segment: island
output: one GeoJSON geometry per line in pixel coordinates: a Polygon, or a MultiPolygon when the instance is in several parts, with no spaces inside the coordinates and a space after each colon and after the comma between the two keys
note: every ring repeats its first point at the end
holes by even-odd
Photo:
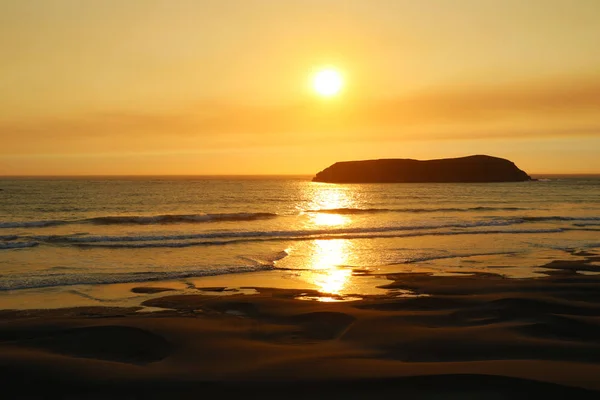
{"type": "Polygon", "coordinates": [[[342,183],[441,183],[515,182],[530,181],[531,177],[512,162],[506,159],[485,155],[475,155],[466,157],[428,160],[402,159],[385,159],[338,162],[318,173],[312,180],[313,182],[342,183]]]}

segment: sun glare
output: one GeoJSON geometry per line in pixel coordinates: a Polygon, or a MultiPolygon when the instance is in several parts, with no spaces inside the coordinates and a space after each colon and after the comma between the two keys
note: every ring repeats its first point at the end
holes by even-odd
{"type": "Polygon", "coordinates": [[[343,79],[340,73],[334,69],[328,68],[329,69],[324,69],[317,72],[314,77],[313,84],[314,89],[319,95],[327,97],[333,96],[339,93],[343,85],[343,79]]]}

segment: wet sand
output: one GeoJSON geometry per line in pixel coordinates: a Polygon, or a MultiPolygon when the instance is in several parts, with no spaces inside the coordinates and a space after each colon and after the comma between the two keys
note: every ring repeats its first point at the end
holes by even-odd
{"type": "MultiPolygon", "coordinates": [[[[59,394],[65,398],[189,398],[212,396],[245,396],[268,398],[372,398],[376,396],[416,396],[420,398],[526,398],[543,395],[594,398],[600,397],[600,279],[599,255],[583,254],[585,262],[556,261],[544,266],[548,272],[541,278],[509,279],[493,274],[434,276],[423,273],[389,275],[388,295],[363,296],[360,301],[344,302],[300,301],[297,297],[321,297],[315,290],[256,288],[257,294],[218,295],[221,287],[191,295],[172,294],[168,289],[143,303],[144,307],[87,307],[47,310],[0,310],[0,381],[9,398],[40,397],[59,394]],[[404,296],[408,291],[419,296],[404,296]]],[[[159,290],[141,285],[133,290],[143,294],[159,290]]]]}

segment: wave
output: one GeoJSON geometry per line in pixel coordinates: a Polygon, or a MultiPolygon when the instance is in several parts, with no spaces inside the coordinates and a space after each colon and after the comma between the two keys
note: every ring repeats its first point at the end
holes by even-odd
{"type": "Polygon", "coordinates": [[[437,224],[403,225],[363,228],[347,228],[277,231],[238,231],[172,235],[145,235],[113,236],[62,236],[58,235],[44,236],[31,236],[36,240],[57,243],[73,243],[77,244],[101,242],[146,242],[203,239],[228,239],[251,238],[269,237],[285,239],[291,237],[312,237],[325,234],[335,235],[400,231],[429,230],[449,228],[471,228],[495,226],[508,226],[523,223],[519,220],[487,220],[489,221],[437,224]]]}
{"type": "Polygon", "coordinates": [[[9,241],[18,239],[18,236],[14,235],[0,235],[0,240],[5,241],[9,241]]]}
{"type": "Polygon", "coordinates": [[[4,243],[0,243],[0,250],[7,250],[14,249],[27,248],[34,247],[39,245],[39,242],[6,242],[4,243]]]}
{"type": "Polygon", "coordinates": [[[310,213],[333,214],[359,214],[378,213],[393,212],[393,209],[377,208],[367,208],[363,209],[359,208],[337,208],[333,209],[325,209],[305,210],[304,213],[310,213]]]}
{"type": "Polygon", "coordinates": [[[89,224],[104,225],[127,224],[147,225],[158,224],[191,223],[223,222],[230,221],[249,221],[275,218],[278,214],[268,213],[224,213],[222,214],[169,214],[150,216],[106,216],[75,220],[56,220],[34,221],[10,222],[0,222],[0,228],[25,228],[44,227],[71,224],[89,224]]]}
{"type": "Polygon", "coordinates": [[[524,234],[547,233],[560,233],[566,230],[558,227],[554,229],[534,229],[512,230],[488,230],[466,231],[445,231],[441,232],[437,231],[398,233],[386,233],[382,231],[366,233],[334,234],[325,234],[302,236],[272,237],[262,238],[246,238],[223,240],[173,242],[145,243],[79,243],[73,245],[83,248],[103,248],[126,249],[157,248],[179,248],[199,246],[220,246],[243,243],[254,242],[291,241],[323,240],[344,239],[367,239],[390,238],[405,238],[410,237],[433,236],[471,235],[490,234],[524,234]]]}
{"type": "Polygon", "coordinates": [[[69,221],[57,220],[45,220],[43,221],[33,221],[11,222],[0,222],[0,228],[25,228],[44,227],[62,225],[70,223],[69,221]]]}
{"type": "Polygon", "coordinates": [[[576,223],[572,224],[575,226],[581,227],[592,226],[600,226],[600,221],[596,222],[592,222],[576,223]]]}
{"type": "Polygon", "coordinates": [[[278,252],[273,254],[269,256],[257,257],[240,256],[237,257],[243,260],[248,261],[255,265],[261,265],[270,266],[274,267],[276,262],[286,258],[290,254],[285,250],[278,252]]]}
{"type": "Polygon", "coordinates": [[[111,216],[91,218],[83,221],[86,222],[103,225],[120,224],[159,224],[182,223],[224,222],[227,221],[251,221],[255,220],[275,218],[278,214],[268,213],[228,213],[224,214],[208,214],[174,215],[170,214],[153,216],[111,216]]]}
{"type": "MultiPolygon", "coordinates": [[[[417,263],[422,262],[439,260],[461,258],[466,258],[483,256],[502,255],[515,255],[519,253],[514,252],[498,252],[476,253],[469,253],[461,254],[429,256],[414,257],[410,259],[403,262],[405,264],[417,263]]],[[[392,266],[399,263],[393,263],[392,266]]]]}
{"type": "Polygon", "coordinates": [[[461,212],[484,211],[516,211],[529,210],[528,208],[514,207],[491,207],[479,206],[481,207],[459,208],[405,208],[399,209],[377,208],[344,208],[326,209],[304,210],[305,213],[343,214],[359,214],[382,213],[424,213],[447,212],[461,212]]]}
{"type": "MultiPolygon", "coordinates": [[[[277,218],[278,214],[272,213],[258,212],[254,213],[189,214],[168,214],[148,216],[105,216],[74,220],[51,220],[29,221],[0,222],[0,229],[17,228],[30,228],[47,227],[71,224],[121,225],[152,225],[186,223],[204,223],[237,221],[242,222],[277,218]]],[[[459,208],[415,208],[397,209],[375,208],[344,208],[309,210],[303,212],[308,213],[341,214],[366,214],[391,212],[398,213],[417,213],[450,212],[493,211],[512,211],[527,210],[526,208],[514,207],[487,207],[459,208]]],[[[600,217],[539,216],[526,217],[514,217],[523,221],[532,222],[555,221],[600,221],[600,217]]]]}
{"type": "Polygon", "coordinates": [[[530,217],[520,217],[518,218],[529,222],[560,221],[600,221],[600,217],[582,217],[560,216],[532,216],[530,217]]]}
{"type": "Polygon", "coordinates": [[[93,273],[73,274],[59,273],[41,274],[37,275],[33,274],[22,275],[18,277],[11,277],[3,276],[0,280],[0,291],[62,286],[102,284],[127,283],[141,282],[160,281],[239,273],[244,273],[271,270],[273,266],[261,264],[262,265],[244,265],[225,267],[219,269],[203,270],[192,269],[188,270],[167,271],[161,272],[151,271],[124,273],[93,273]]]}

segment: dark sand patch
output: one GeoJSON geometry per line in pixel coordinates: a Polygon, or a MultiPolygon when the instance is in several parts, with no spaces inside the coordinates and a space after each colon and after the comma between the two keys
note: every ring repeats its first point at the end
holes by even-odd
{"type": "Polygon", "coordinates": [[[153,294],[165,292],[169,291],[173,291],[177,290],[172,288],[154,287],[136,287],[131,289],[131,292],[135,293],[148,294],[153,294]]]}
{"type": "Polygon", "coordinates": [[[18,347],[31,348],[63,355],[136,364],[144,364],[160,360],[167,356],[170,350],[170,344],[162,337],[147,331],[134,327],[106,325],[38,332],[34,333],[30,332],[25,334],[26,338],[9,341],[7,344],[18,347]]]}
{"type": "Polygon", "coordinates": [[[208,292],[220,292],[218,293],[225,292],[236,292],[239,290],[234,288],[220,287],[196,287],[197,290],[208,292]]]}
{"type": "Polygon", "coordinates": [[[8,309],[4,310],[0,310],[0,323],[14,319],[43,318],[54,318],[61,319],[78,317],[95,318],[124,317],[134,315],[137,311],[142,309],[142,307],[112,307],[92,306],[90,307],[80,307],[57,309],[38,309],[14,310],[8,309]]]}

